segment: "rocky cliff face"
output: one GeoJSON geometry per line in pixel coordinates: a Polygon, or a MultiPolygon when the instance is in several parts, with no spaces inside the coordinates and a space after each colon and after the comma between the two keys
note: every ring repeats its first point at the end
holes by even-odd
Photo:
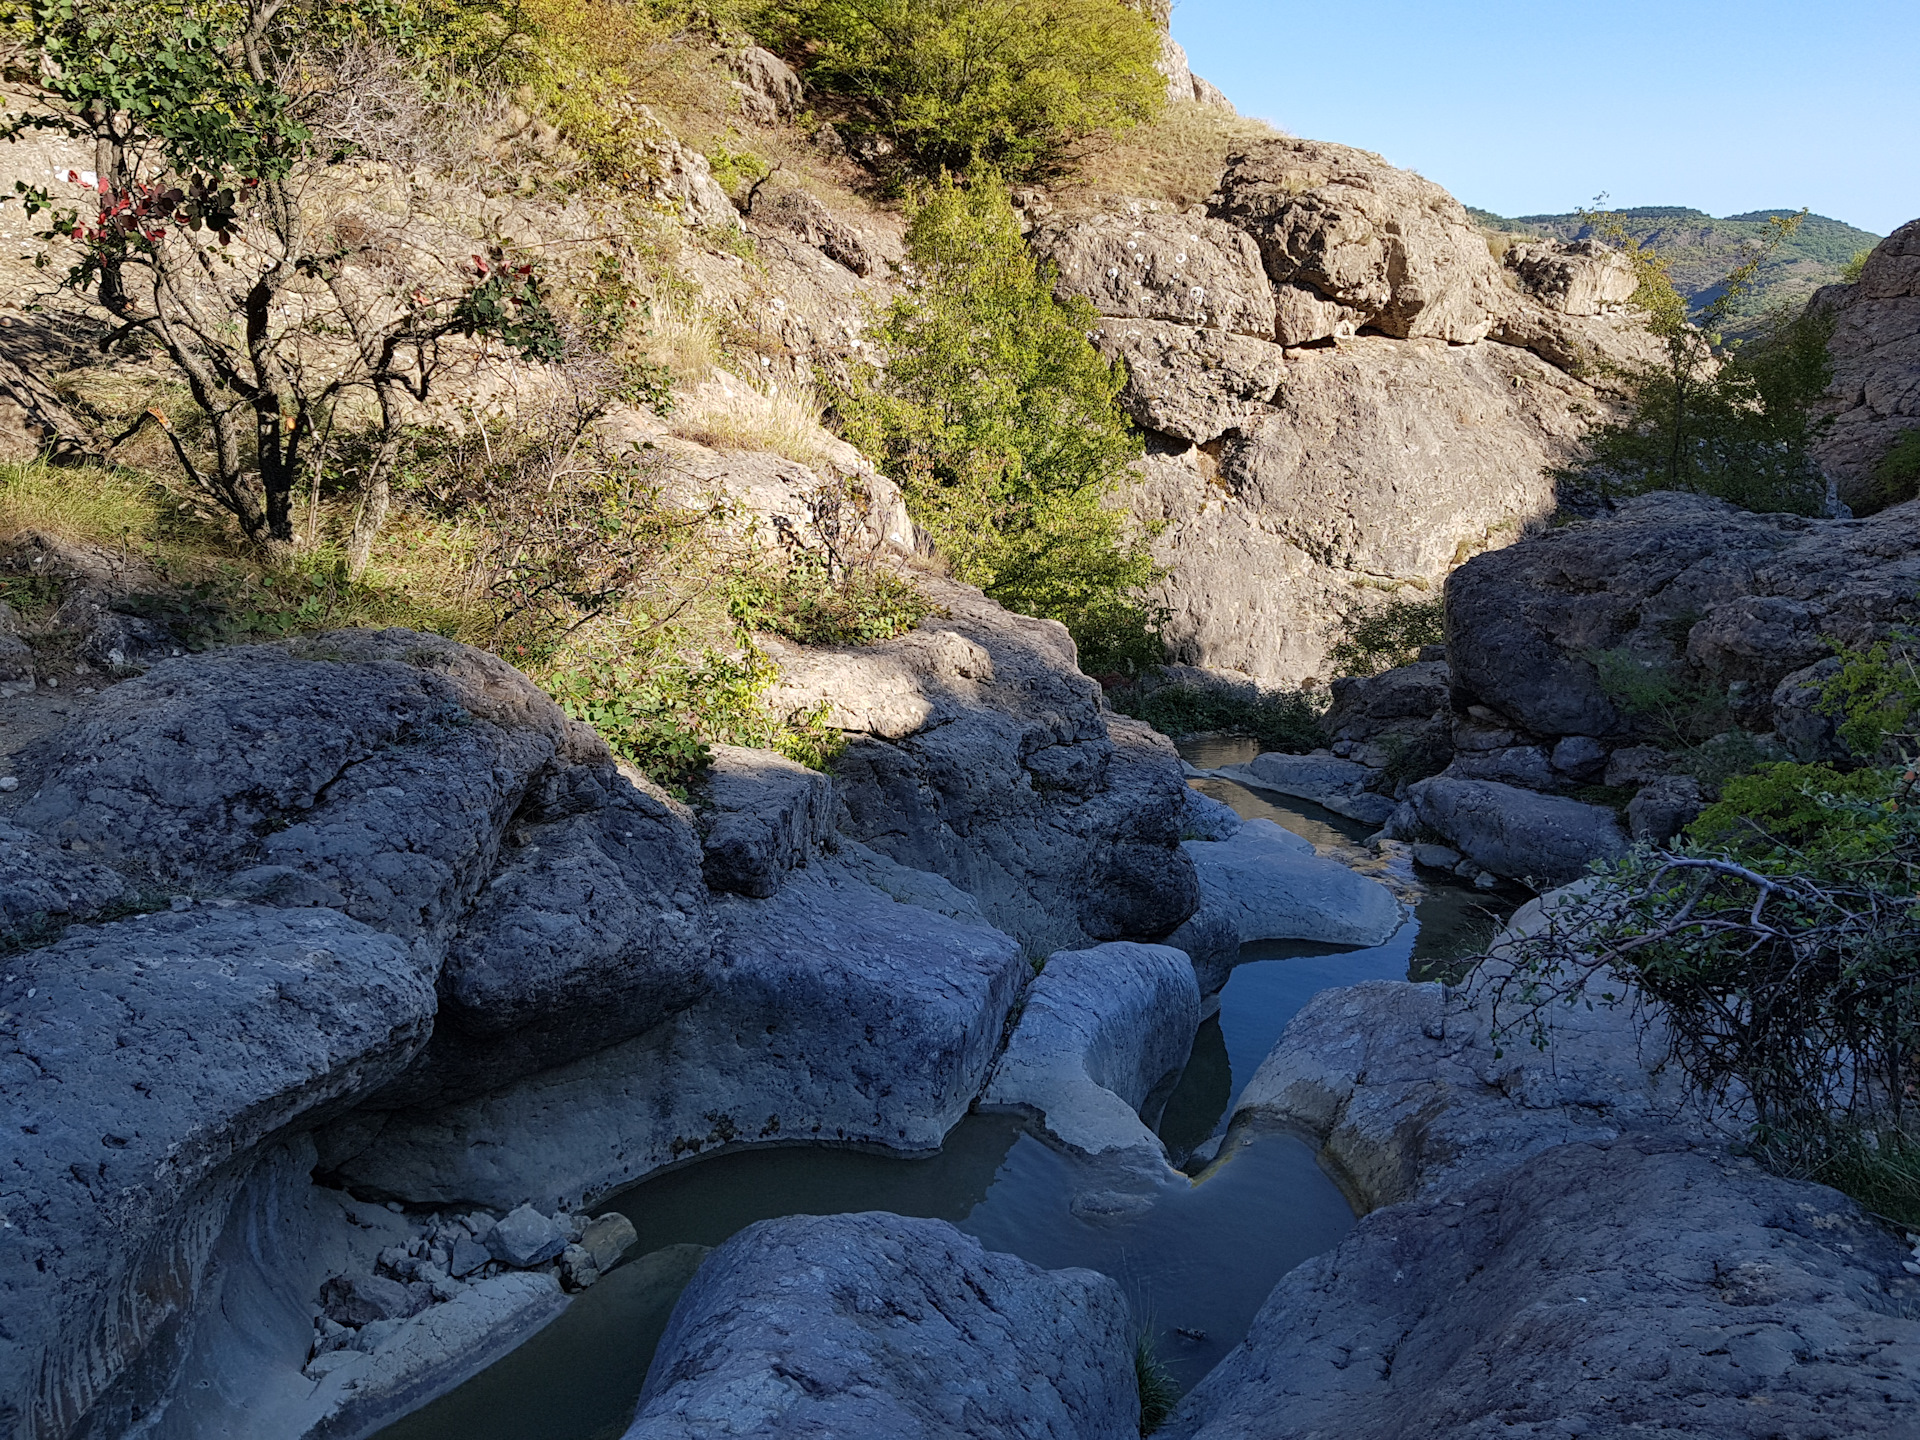
{"type": "Polygon", "coordinates": [[[1510,539],[1553,504],[1544,469],[1564,457],[1604,394],[1595,388],[1595,361],[1651,358],[1649,338],[1618,310],[1633,286],[1619,258],[1592,244],[1515,246],[1500,263],[1459,204],[1438,186],[1350,147],[1282,138],[1232,158],[1206,214],[1178,214],[1122,200],[1101,213],[1054,220],[1035,229],[1034,246],[1060,268],[1062,289],[1088,297],[1105,321],[1097,341],[1130,375],[1123,401],[1151,438],[1134,504],[1142,518],[1162,525],[1157,554],[1172,571],[1162,595],[1178,660],[1291,684],[1322,671],[1328,628],[1345,607],[1382,588],[1431,586],[1468,555],[1510,539]]]}
{"type": "Polygon", "coordinates": [[[1830,345],[1835,371],[1831,396],[1835,421],[1816,451],[1822,467],[1837,484],[1841,500],[1857,503],[1869,495],[1874,469],[1902,432],[1920,427],[1920,219],[1899,228],[1872,251],[1857,283],[1825,287],[1809,303],[1832,313],[1836,325],[1830,345]]]}

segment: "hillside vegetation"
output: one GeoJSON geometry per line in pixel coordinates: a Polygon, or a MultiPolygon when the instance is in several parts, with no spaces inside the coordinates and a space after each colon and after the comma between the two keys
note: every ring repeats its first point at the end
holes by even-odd
{"type": "MultiPolygon", "coordinates": [[[[1697,308],[1718,298],[1725,275],[1741,263],[1748,249],[1766,242],[1770,221],[1796,212],[1766,209],[1719,219],[1689,207],[1638,207],[1606,213],[1618,218],[1631,238],[1658,252],[1671,266],[1673,285],[1697,308]]],[[[1726,317],[1736,330],[1783,304],[1800,305],[1819,287],[1840,281],[1848,264],[1883,238],[1824,215],[1808,215],[1794,235],[1773,254],[1726,317]]],[[[1507,218],[1469,206],[1469,213],[1484,229],[1502,234],[1568,240],[1594,237],[1595,232],[1585,212],[1507,218]]]]}

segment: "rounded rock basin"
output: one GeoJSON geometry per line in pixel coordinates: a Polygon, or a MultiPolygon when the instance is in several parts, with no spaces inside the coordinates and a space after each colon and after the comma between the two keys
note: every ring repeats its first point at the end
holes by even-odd
{"type": "MultiPolygon", "coordinates": [[[[912,1158],[816,1144],[746,1149],[697,1160],[608,1197],[598,1208],[626,1213],[641,1237],[629,1260],[575,1299],[558,1318],[495,1364],[378,1433],[380,1440],[617,1440],[630,1425],[646,1370],[677,1296],[705,1251],[751,1223],[783,1215],[881,1211],[948,1220],[992,1250],[1012,1252],[1041,1267],[1087,1266],[1119,1280],[1181,1390],[1191,1387],[1240,1340],[1274,1284],[1291,1268],[1337,1244],[1356,1220],[1352,1208],[1301,1137],[1281,1132],[1251,1133],[1212,1159],[1237,1097],[1296,1011],[1319,990],[1374,979],[1434,978],[1460,956],[1476,952],[1519,897],[1486,894],[1445,882],[1425,884],[1413,919],[1383,945],[1357,951],[1290,941],[1246,945],[1213,1015],[1199,1026],[1187,1065],[1161,1103],[1157,1127],[1172,1157],[1195,1174],[1148,1181],[1051,1148],[1011,1116],[969,1115],[932,1157],[912,1158]]],[[[1360,868],[1379,870],[1379,861],[1359,843],[1369,830],[1306,802],[1268,796],[1219,779],[1193,783],[1247,818],[1268,817],[1360,868]]],[[[1189,762],[1208,769],[1251,759],[1252,742],[1202,738],[1180,746],[1189,762]]]]}

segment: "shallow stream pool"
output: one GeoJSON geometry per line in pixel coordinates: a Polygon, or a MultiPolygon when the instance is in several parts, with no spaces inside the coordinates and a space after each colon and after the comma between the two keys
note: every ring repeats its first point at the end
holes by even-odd
{"type": "MultiPolygon", "coordinates": [[[[948,1220],[994,1250],[1010,1251],[1042,1267],[1089,1266],[1118,1279],[1183,1391],[1197,1381],[1241,1338],[1273,1284],[1294,1266],[1336,1244],[1355,1221],[1351,1208],[1305,1142],[1289,1134],[1262,1133],[1210,1166],[1190,1161],[1195,1178],[1172,1177],[1150,1191],[1039,1141],[1014,1117],[970,1115],[952,1130],[938,1155],[917,1159],[816,1145],[743,1150],[699,1160],[613,1195],[599,1208],[625,1212],[640,1233],[636,1256],[577,1298],[559,1318],[490,1368],[379,1433],[379,1440],[615,1440],[628,1428],[654,1347],[698,1255],[758,1219],[875,1210],[948,1220]]],[[[1320,989],[1374,979],[1426,978],[1477,948],[1516,900],[1441,883],[1424,887],[1412,921],[1381,946],[1353,951],[1289,941],[1248,945],[1160,1113],[1158,1130],[1177,1162],[1224,1134],[1236,1097],[1299,1008],[1320,989]]],[[[1368,829],[1310,804],[1255,793],[1229,781],[1199,780],[1195,785],[1248,818],[1269,817],[1362,869],[1379,870],[1379,861],[1360,844],[1368,829]]],[[[1202,738],[1180,746],[1191,764],[1209,769],[1252,758],[1252,742],[1202,738]]]]}

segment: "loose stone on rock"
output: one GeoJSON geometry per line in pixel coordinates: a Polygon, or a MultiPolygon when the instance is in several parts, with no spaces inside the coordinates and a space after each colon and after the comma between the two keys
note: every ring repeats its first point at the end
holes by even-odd
{"type": "Polygon", "coordinates": [[[558,1256],[568,1244],[566,1235],[554,1221],[528,1205],[523,1204],[515,1209],[493,1227],[484,1238],[486,1249],[501,1263],[522,1269],[541,1264],[558,1256]]]}

